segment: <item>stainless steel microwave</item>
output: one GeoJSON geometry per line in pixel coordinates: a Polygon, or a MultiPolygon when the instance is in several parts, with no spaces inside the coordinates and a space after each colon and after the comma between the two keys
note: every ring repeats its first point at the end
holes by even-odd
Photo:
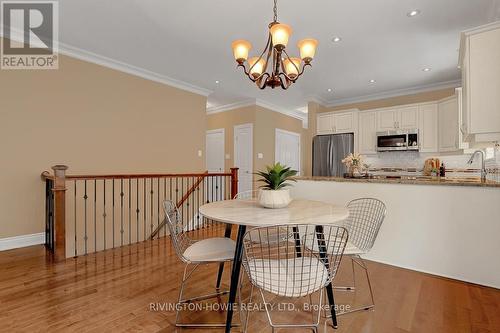
{"type": "Polygon", "coordinates": [[[419,140],[418,129],[413,130],[397,130],[391,131],[377,132],[377,151],[381,152],[386,151],[419,151],[419,140]]]}

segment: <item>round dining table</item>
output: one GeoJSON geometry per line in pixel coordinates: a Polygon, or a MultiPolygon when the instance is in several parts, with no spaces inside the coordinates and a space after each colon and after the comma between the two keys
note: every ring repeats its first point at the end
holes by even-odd
{"type": "MultiPolygon", "coordinates": [[[[297,199],[293,200],[287,207],[279,209],[270,209],[261,207],[255,199],[237,199],[217,201],[200,206],[199,213],[206,218],[216,221],[226,223],[225,237],[231,237],[231,225],[237,225],[238,229],[234,259],[232,268],[226,325],[226,333],[231,331],[234,306],[239,280],[243,250],[243,239],[247,226],[253,227],[281,225],[307,224],[315,226],[317,232],[323,232],[323,226],[332,225],[340,225],[348,217],[349,213],[346,207],[313,200],[297,199]]],[[[337,327],[333,289],[331,282],[326,288],[331,310],[333,326],[337,327]]],[[[224,266],[221,262],[217,279],[217,287],[219,289],[224,266]]],[[[300,238],[295,241],[300,243],[300,238]]],[[[298,235],[298,231],[293,233],[298,235]]]]}

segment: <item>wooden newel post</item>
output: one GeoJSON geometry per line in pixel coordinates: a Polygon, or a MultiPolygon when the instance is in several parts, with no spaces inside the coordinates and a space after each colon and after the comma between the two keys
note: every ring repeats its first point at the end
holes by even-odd
{"type": "Polygon", "coordinates": [[[234,199],[235,197],[238,193],[238,169],[240,168],[231,168],[231,199],[234,199]]]}
{"type": "Polygon", "coordinates": [[[51,168],[54,170],[54,183],[53,187],[54,197],[54,228],[55,234],[54,257],[56,261],[64,260],[66,257],[66,246],[65,242],[66,238],[65,227],[65,195],[66,189],[65,176],[68,166],[62,165],[56,165],[51,168]]]}

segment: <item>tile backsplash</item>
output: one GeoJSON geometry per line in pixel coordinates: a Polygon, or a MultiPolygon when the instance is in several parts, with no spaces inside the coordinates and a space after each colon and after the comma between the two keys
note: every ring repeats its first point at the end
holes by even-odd
{"type": "MultiPolygon", "coordinates": [[[[380,173],[380,169],[385,168],[390,168],[406,170],[410,170],[419,174],[421,173],[426,159],[431,158],[439,158],[444,164],[447,170],[447,176],[454,177],[463,177],[480,176],[481,161],[478,156],[471,165],[466,163],[470,158],[472,154],[457,154],[453,155],[447,154],[434,154],[414,152],[382,152],[375,155],[365,156],[365,163],[370,165],[370,169],[372,169],[374,174],[380,173]]],[[[492,156],[485,161],[488,172],[487,179],[496,181],[500,181],[500,151],[497,147],[496,151],[490,150],[487,155],[492,156]]]]}

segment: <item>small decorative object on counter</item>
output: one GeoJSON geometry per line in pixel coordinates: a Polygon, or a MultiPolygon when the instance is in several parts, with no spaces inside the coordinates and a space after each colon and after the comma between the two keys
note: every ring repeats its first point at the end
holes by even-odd
{"type": "Polygon", "coordinates": [[[441,163],[440,170],[439,168],[439,173],[440,177],[445,177],[446,175],[446,169],[444,163],[441,163]]]}
{"type": "Polygon", "coordinates": [[[284,188],[292,185],[286,181],[297,181],[293,177],[297,174],[297,170],[292,170],[290,167],[284,166],[279,163],[277,163],[271,166],[266,166],[267,172],[261,171],[255,173],[263,178],[257,180],[266,183],[259,189],[258,200],[260,205],[266,208],[283,208],[288,206],[291,201],[289,190],[284,188]]]}
{"type": "Polygon", "coordinates": [[[423,174],[426,176],[430,176],[432,175],[432,171],[436,169],[439,171],[440,164],[440,160],[437,158],[430,158],[426,160],[424,164],[423,174]]]}
{"type": "Polygon", "coordinates": [[[347,176],[352,178],[353,176],[354,178],[355,173],[361,173],[362,169],[363,161],[364,157],[360,154],[353,154],[351,153],[341,161],[344,163],[348,169],[348,172],[347,176]]]}

